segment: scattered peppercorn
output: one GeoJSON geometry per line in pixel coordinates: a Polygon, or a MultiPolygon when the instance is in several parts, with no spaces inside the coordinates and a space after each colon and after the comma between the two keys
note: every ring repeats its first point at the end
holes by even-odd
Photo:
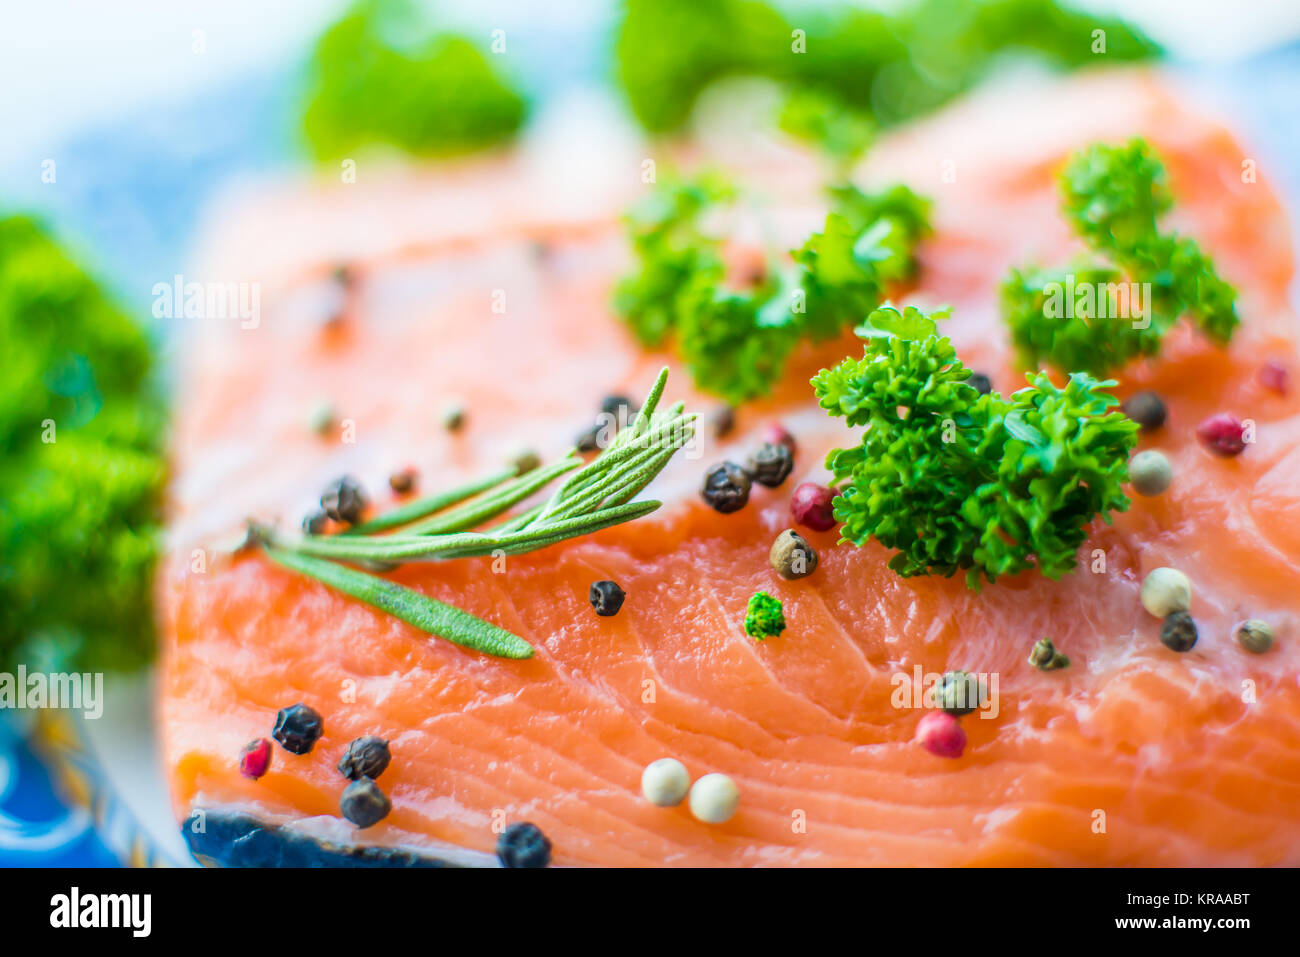
{"type": "Polygon", "coordinates": [[[794,463],[792,454],[789,448],[782,444],[765,443],[747,462],[747,470],[753,480],[766,487],[773,488],[779,487],[791,473],[794,463]]]}
{"type": "Polygon", "coordinates": [[[1289,372],[1287,368],[1275,360],[1267,360],[1258,371],[1258,380],[1265,387],[1284,396],[1288,391],[1289,383],[1289,372]]]}
{"type": "Polygon", "coordinates": [[[1230,457],[1240,454],[1245,449],[1245,430],[1242,422],[1229,413],[1218,413],[1202,421],[1197,428],[1197,435],[1210,451],[1219,456],[1230,457]]]}
{"type": "Polygon", "coordinates": [[[440,414],[440,420],[442,425],[446,430],[454,432],[460,430],[464,424],[466,414],[464,404],[456,400],[451,400],[444,405],[440,414]]]}
{"type": "Polygon", "coordinates": [[[749,599],[744,626],[746,634],[760,641],[768,637],[778,636],[786,629],[786,623],[781,602],[766,592],[760,590],[749,599]]]}
{"type": "Polygon", "coordinates": [[[599,448],[599,437],[602,429],[601,425],[597,424],[582,432],[576,437],[574,443],[578,451],[585,453],[595,451],[599,448]]]}
{"type": "Polygon", "coordinates": [[[735,426],[735,410],[729,405],[723,404],[714,408],[708,417],[708,422],[715,437],[722,438],[732,432],[735,426]]]}
{"type": "Polygon", "coordinates": [[[723,462],[713,466],[706,474],[701,493],[706,502],[717,511],[724,514],[736,512],[748,502],[751,486],[751,479],[744,469],[732,462],[723,462]]]}
{"type": "Polygon", "coordinates": [[[719,824],[726,822],[734,815],[738,807],[740,795],[738,788],[732,779],[726,775],[714,772],[703,776],[695,782],[690,791],[689,806],[692,814],[699,820],[706,823],[719,824]]]}
{"type": "Polygon", "coordinates": [[[391,489],[398,494],[407,494],[414,489],[418,475],[417,471],[412,467],[406,467],[390,474],[388,481],[391,489]]]}
{"type": "Polygon", "coordinates": [[[1145,431],[1152,431],[1160,428],[1166,423],[1167,411],[1165,404],[1158,394],[1152,391],[1139,391],[1122,403],[1123,413],[1139,425],[1145,431]]]}
{"type": "Polygon", "coordinates": [[[329,518],[349,524],[355,524],[360,521],[367,504],[367,500],[358,482],[350,476],[343,476],[327,486],[320,499],[321,508],[329,518]]]}
{"type": "Polygon", "coordinates": [[[759,440],[766,444],[783,445],[789,450],[792,456],[796,454],[797,448],[795,440],[789,431],[778,422],[771,422],[764,426],[759,440]]]}
{"type": "Polygon", "coordinates": [[[371,827],[387,816],[391,809],[391,801],[369,777],[361,777],[350,784],[344,789],[340,801],[340,808],[344,817],[357,827],[363,829],[371,827]]]}
{"type": "Polygon", "coordinates": [[[337,766],[340,773],[351,781],[364,777],[376,780],[390,764],[391,756],[387,741],[374,735],[366,735],[352,740],[337,766]]]}
{"type": "Polygon", "coordinates": [[[1028,659],[1030,664],[1044,671],[1060,669],[1069,666],[1069,658],[1056,650],[1050,637],[1044,637],[1035,643],[1028,659]]]}
{"type": "Polygon", "coordinates": [[[1134,456],[1129,463],[1129,471],[1130,481],[1137,494],[1148,497],[1160,495],[1168,489],[1172,481],[1172,469],[1168,460],[1161,452],[1154,450],[1145,450],[1134,456]]]}
{"type": "Polygon", "coordinates": [[[836,494],[831,490],[814,482],[805,482],[796,487],[791,502],[791,511],[795,522],[817,531],[825,531],[831,529],[835,524],[832,504],[836,494]]]}
{"type": "Polygon", "coordinates": [[[314,511],[303,518],[302,527],[304,533],[310,535],[319,535],[324,533],[328,526],[329,518],[323,511],[314,511]]]}
{"type": "Polygon", "coordinates": [[[818,567],[818,554],[804,538],[792,529],[785,529],[775,540],[770,551],[769,560],[772,567],[782,579],[793,580],[808,576],[818,567]]]}
{"type": "Polygon", "coordinates": [[[1272,628],[1267,622],[1257,619],[1251,619],[1241,623],[1236,630],[1236,637],[1241,646],[1251,653],[1262,654],[1270,650],[1274,642],[1274,633],[1272,628]]]}
{"type": "Polygon", "coordinates": [[[336,414],[333,404],[326,399],[317,401],[312,407],[308,416],[308,428],[315,434],[323,437],[329,434],[335,422],[336,414]]]}
{"type": "Polygon", "coordinates": [[[957,718],[946,712],[938,710],[928,712],[921,718],[916,731],[916,740],[932,754],[940,757],[956,759],[961,757],[967,742],[967,737],[957,718]]]}
{"type": "Polygon", "coordinates": [[[641,782],[643,795],[652,804],[662,807],[678,806],[685,798],[690,789],[690,779],[686,767],[678,760],[671,758],[661,758],[647,765],[642,774],[641,782]]]}
{"type": "Polygon", "coordinates": [[[602,401],[600,409],[603,416],[609,416],[614,426],[615,430],[620,429],[631,423],[637,412],[631,401],[627,397],[619,395],[611,395],[605,397],[602,401]]]}
{"type": "Polygon", "coordinates": [[[1160,634],[1160,640],[1167,647],[1176,652],[1182,653],[1191,650],[1197,642],[1198,634],[1194,620],[1187,611],[1176,611],[1169,615],[1163,622],[1160,634]]]}
{"type": "Polygon", "coordinates": [[[504,868],[544,868],[550,863],[552,846],[550,842],[537,826],[529,822],[518,822],[508,826],[498,839],[497,855],[504,868]]]}
{"type": "Polygon", "coordinates": [[[625,593],[613,580],[602,580],[591,584],[589,591],[589,600],[593,608],[599,616],[608,617],[616,615],[621,608],[625,598],[625,593]]]}
{"type": "Polygon", "coordinates": [[[1186,611],[1190,608],[1191,592],[1191,583],[1187,576],[1176,569],[1165,567],[1155,568],[1143,581],[1140,590],[1140,600],[1145,609],[1155,617],[1164,618],[1175,612],[1186,611]]]}
{"type": "Polygon", "coordinates": [[[272,751],[270,742],[264,738],[258,738],[248,743],[241,752],[239,765],[241,774],[246,777],[256,780],[263,776],[269,768],[272,751]]]}
{"type": "Polygon", "coordinates": [[[272,736],[285,750],[297,755],[304,755],[310,752],[323,732],[323,722],[319,713],[305,704],[299,703],[278,712],[276,724],[272,736]]]}
{"type": "Polygon", "coordinates": [[[975,388],[980,395],[989,394],[992,390],[992,383],[989,376],[981,372],[973,372],[967,380],[967,384],[975,388]]]}
{"type": "Polygon", "coordinates": [[[986,691],[977,677],[961,670],[944,673],[935,691],[935,703],[941,710],[956,717],[971,713],[979,707],[986,696],[986,691]]]}
{"type": "Polygon", "coordinates": [[[515,469],[516,474],[521,475],[537,469],[541,463],[539,454],[531,448],[524,448],[516,451],[509,456],[507,463],[515,469]]]}

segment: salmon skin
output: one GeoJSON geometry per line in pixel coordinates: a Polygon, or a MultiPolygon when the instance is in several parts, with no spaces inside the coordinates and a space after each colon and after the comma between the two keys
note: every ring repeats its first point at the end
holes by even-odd
{"type": "MultiPolygon", "coordinates": [[[[609,311],[610,287],[629,261],[617,216],[637,194],[625,167],[565,176],[528,153],[445,170],[395,170],[349,187],[279,184],[225,210],[207,235],[205,275],[255,277],[263,286],[257,328],[209,319],[188,330],[174,447],[170,557],[160,581],[165,640],[160,709],[173,802],[193,848],[209,863],[274,863],[319,853],[319,862],[490,864],[501,828],[526,819],[543,829],[558,865],[1300,865],[1300,635],[1300,398],[1264,388],[1256,373],[1267,360],[1297,369],[1297,327],[1286,296],[1293,260],[1286,217],[1268,186],[1240,175],[1250,153],[1153,75],[1123,71],[984,92],[882,142],[864,170],[866,180],[902,181],[935,199],[936,236],[922,247],[919,285],[904,302],[955,307],[945,327],[965,362],[1007,393],[1023,383],[997,312],[997,288],[1010,265],[1064,263],[1081,251],[1058,212],[1054,175],[1072,149],[1141,133],[1165,159],[1177,204],[1171,222],[1202,242],[1240,292],[1241,330],[1222,351],[1182,328],[1166,338],[1161,358],[1125,369],[1119,395],[1155,388],[1169,406],[1169,424],[1139,442],[1169,456],[1174,486],[1094,530],[1074,573],[1055,583],[1027,573],[971,593],[959,577],[902,579],[888,570],[886,549],[836,544],[836,533],[803,531],[821,555],[814,575],[781,581],[766,562],[800,480],[825,480],[824,453],[854,436],[815,408],[808,376],[862,347],[852,336],[801,351],[773,396],[740,409],[734,432],[674,461],[645,494],[666,504],[649,518],[528,555],[403,566],[388,577],[518,633],[537,649],[529,661],[497,660],[430,637],[257,556],[208,561],[210,544],[252,515],[295,525],[330,479],[353,473],[387,507],[386,475],[410,462],[428,492],[486,474],[523,441],[552,458],[564,451],[610,393],[639,395],[670,355],[641,352],[609,311]],[[970,741],[959,760],[938,759],[917,745],[913,679],[960,668],[996,679],[996,698],[962,720],[970,741]],[[742,459],[769,420],[780,419],[798,441],[795,472],[779,489],[756,488],[744,510],[721,516],[699,500],[698,484],[711,462],[742,459]],[[702,824],[685,807],[652,807],[640,794],[641,769],[665,755],[682,760],[693,778],[721,771],[740,786],[740,809],[726,824],[702,824]],[[361,832],[340,817],[338,759],[353,738],[373,734],[389,740],[393,761],[378,781],[394,808],[380,824],[361,832]],[[1186,655],[1166,650],[1137,596],[1143,575],[1165,565],[1189,575],[1200,642],[1186,655]],[[277,710],[302,700],[323,715],[324,734],[308,756],[275,749],[269,772],[256,782],[240,776],[237,755],[248,740],[269,735],[277,710]],[[1195,423],[1221,410],[1254,420],[1257,440],[1235,459],[1216,458],[1196,442],[1195,423]],[[759,644],[742,633],[747,598],[761,589],[784,602],[787,631],[759,644]],[[1249,655],[1233,639],[1234,622],[1266,618],[1279,637],[1269,654],[1249,655]],[[587,590],[598,579],[614,579],[628,595],[616,617],[596,617],[587,590]],[[321,438],[305,426],[308,405],[322,395],[337,409],[339,434],[321,438]],[[1042,673],[1025,660],[1043,635],[1071,658],[1067,669],[1042,673]],[[437,409],[453,396],[466,408],[460,431],[441,428],[437,409]],[[240,855],[241,835],[273,833],[264,855],[240,855]],[[343,260],[355,279],[341,290],[330,273],[343,260]]],[[[772,229],[793,247],[825,216],[815,164],[782,144],[698,148],[768,195],[772,229]]],[[[667,398],[707,412],[712,404],[674,367],[667,398]]]]}

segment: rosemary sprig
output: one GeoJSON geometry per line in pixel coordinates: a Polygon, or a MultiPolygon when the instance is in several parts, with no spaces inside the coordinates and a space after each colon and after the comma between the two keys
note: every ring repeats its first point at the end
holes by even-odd
{"type": "Polygon", "coordinates": [[[530,657],[532,649],[522,638],[467,613],[392,582],[338,563],[388,567],[410,561],[432,561],[529,552],[643,517],[660,507],[657,501],[631,502],[693,436],[695,415],[685,413],[681,402],[656,419],[655,412],[665,388],[668,370],[662,369],[635,419],[615,437],[602,453],[566,479],[548,500],[481,532],[471,530],[523,501],[582,462],[571,452],[554,464],[519,476],[513,469],[416,501],[338,535],[286,538],[263,526],[250,529],[273,560],[382,610],[425,631],[488,654],[516,658],[530,657]]]}
{"type": "Polygon", "coordinates": [[[268,545],[266,552],[277,563],[311,577],[430,633],[438,635],[454,643],[500,657],[525,660],[535,653],[526,641],[510,632],[454,607],[392,582],[336,563],[268,545]]]}

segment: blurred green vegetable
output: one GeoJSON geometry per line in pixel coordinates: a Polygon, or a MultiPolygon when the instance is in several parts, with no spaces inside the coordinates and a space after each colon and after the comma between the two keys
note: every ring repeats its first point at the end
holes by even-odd
{"type": "Polygon", "coordinates": [[[154,648],[151,572],[158,552],[159,501],[163,477],[164,410],[151,385],[151,348],[146,336],[36,224],[23,216],[0,219],[0,344],[6,361],[0,380],[0,669],[37,661],[92,670],[133,668],[149,660],[154,648]]]}
{"type": "Polygon", "coordinates": [[[431,31],[407,0],[360,0],[318,40],[310,65],[311,91],[303,125],[309,145],[319,158],[338,158],[367,143],[385,142],[414,154],[440,156],[474,151],[508,140],[518,131],[527,113],[526,103],[477,47],[464,37],[431,31]]]}
{"type": "Polygon", "coordinates": [[[683,125],[703,87],[728,75],[752,74],[827,92],[888,126],[932,109],[977,84],[1001,54],[1023,51],[1067,70],[1094,63],[1137,60],[1159,55],[1157,44],[1119,20],[1069,11],[1051,0],[922,0],[893,15],[858,9],[801,11],[788,17],[760,0],[626,0],[626,13],[616,40],[616,75],[638,120],[653,133],[673,132],[683,125]],[[1098,33],[1103,31],[1105,50],[1096,52],[1098,33]]]}
{"type": "Polygon", "coordinates": [[[1100,376],[1116,370],[1134,358],[1157,356],[1164,334],[1185,315],[1214,343],[1226,345],[1239,323],[1235,289],[1219,275],[1213,261],[1193,239],[1160,230],[1158,218],[1173,205],[1162,161],[1140,137],[1121,145],[1095,143],[1073,155],[1059,178],[1065,214],[1077,234],[1101,260],[1080,263],[1068,270],[1012,270],[1002,286],[1002,312],[1023,363],[1035,366],[1043,362],[1063,372],[1086,371],[1100,376]],[[1149,295],[1140,290],[1141,283],[1149,284],[1149,295]]]}

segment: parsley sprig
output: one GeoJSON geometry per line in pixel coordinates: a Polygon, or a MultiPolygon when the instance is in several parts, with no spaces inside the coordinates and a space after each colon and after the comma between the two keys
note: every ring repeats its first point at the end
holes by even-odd
{"type": "Polygon", "coordinates": [[[900,184],[880,193],[867,193],[848,183],[830,189],[834,207],[822,232],[813,234],[788,262],[768,269],[764,277],[746,289],[729,287],[719,239],[706,235],[699,223],[712,204],[734,198],[736,192],[714,178],[665,186],[630,218],[631,238],[639,269],[617,286],[614,307],[643,345],[656,346],[675,334],[684,361],[698,387],[736,404],[767,394],[782,375],[788,357],[802,339],[832,339],[884,301],[888,287],[909,277],[916,269],[915,246],[928,232],[929,202],[900,184]]]}
{"type": "Polygon", "coordinates": [[[1063,372],[1085,370],[1100,375],[1118,369],[1134,358],[1158,355],[1162,338],[1181,316],[1188,316],[1213,343],[1226,345],[1238,324],[1234,288],[1219,275],[1212,260],[1193,239],[1161,231],[1157,220],[1173,205],[1163,164],[1144,140],[1135,139],[1123,145],[1094,144],[1072,157],[1059,178],[1065,216],[1096,258],[1062,270],[1012,270],[1002,286],[1002,311],[1022,360],[1035,366],[1043,362],[1063,372]],[[1137,301],[1129,291],[1128,282],[1150,284],[1150,297],[1141,301],[1143,315],[1135,315],[1137,301]]]}
{"type": "Polygon", "coordinates": [[[969,587],[1032,568],[1055,580],[1076,566],[1075,555],[1092,520],[1129,507],[1121,486],[1127,479],[1127,458],[1136,441],[1137,426],[1121,413],[1107,411],[1118,402],[1104,390],[1116,384],[1077,372],[1060,388],[1045,374],[1027,375],[1029,386],[1005,398],[995,392],[983,395],[966,382],[971,374],[957,356],[949,339],[938,334],[935,320],[948,314],[884,308],[875,311],[857,332],[866,340],[864,355],[823,371],[811,380],[820,404],[829,414],[866,428],[859,447],[831,450],[826,461],[840,492],[834,501],[835,518],[842,523],[841,540],[861,545],[871,538],[896,551],[889,566],[904,577],[965,571],[969,587]]]}

